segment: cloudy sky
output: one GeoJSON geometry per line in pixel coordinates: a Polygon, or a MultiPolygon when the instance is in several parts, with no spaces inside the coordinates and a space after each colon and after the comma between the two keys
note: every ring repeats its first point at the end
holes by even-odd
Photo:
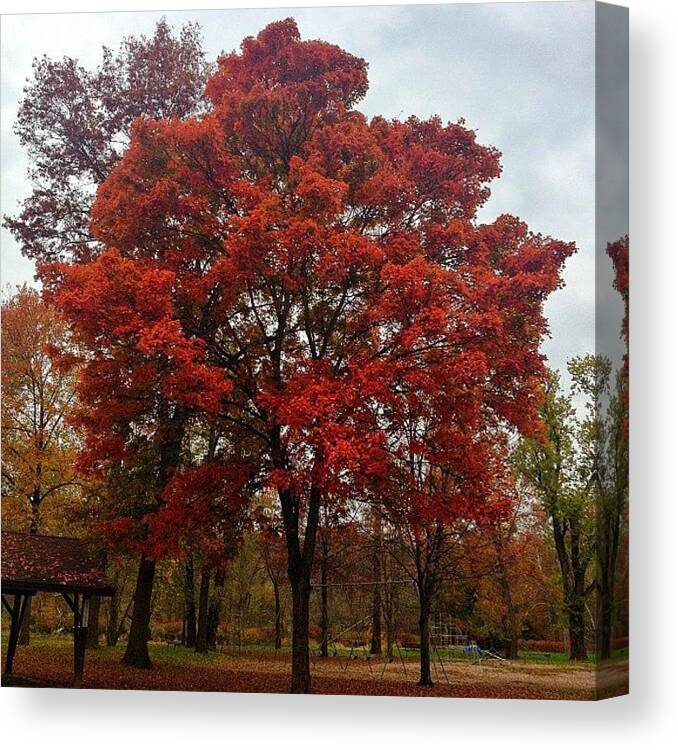
{"type": "MultiPolygon", "coordinates": [[[[445,121],[462,118],[477,131],[480,142],[497,146],[503,154],[503,171],[481,216],[484,221],[506,211],[525,219],[532,230],[577,243],[579,253],[567,263],[564,288],[552,296],[547,306],[552,336],[543,348],[552,366],[564,371],[567,358],[595,350],[594,215],[595,120],[594,3],[586,0],[576,2],[419,6],[403,6],[166,12],[167,21],[176,26],[193,19],[202,25],[205,47],[210,57],[237,48],[243,37],[256,34],[267,22],[293,15],[304,38],[321,38],[337,44],[369,61],[370,91],[359,107],[368,115],[395,117],[440,115],[445,121]]],[[[160,13],[134,13],[10,16],[2,17],[1,43],[2,86],[1,105],[1,214],[15,213],[19,201],[31,191],[25,179],[26,159],[11,129],[21,92],[35,55],[73,56],[86,66],[96,66],[102,45],[116,47],[124,34],[151,34],[160,13]]],[[[22,257],[11,235],[3,228],[1,238],[3,285],[32,281],[33,265],[22,257]]]]}

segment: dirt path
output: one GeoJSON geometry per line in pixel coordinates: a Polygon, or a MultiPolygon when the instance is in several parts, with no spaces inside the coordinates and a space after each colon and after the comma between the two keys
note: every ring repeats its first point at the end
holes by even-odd
{"type": "MultiPolygon", "coordinates": [[[[596,674],[592,665],[557,665],[516,662],[484,661],[478,664],[454,661],[433,664],[433,678],[441,694],[453,694],[485,692],[494,695],[500,692],[510,698],[515,694],[532,696],[537,692],[545,697],[562,696],[584,699],[592,699],[596,689],[596,674]]],[[[418,678],[418,663],[412,659],[405,662],[395,661],[385,666],[380,658],[368,662],[363,659],[350,660],[335,657],[327,659],[314,658],[312,672],[315,679],[365,682],[382,684],[385,693],[393,689],[401,690],[403,685],[415,689],[418,678]]],[[[287,660],[264,657],[227,657],[222,657],[225,665],[234,670],[270,674],[289,674],[289,664],[287,660]]],[[[361,692],[357,687],[350,692],[361,692]]]]}

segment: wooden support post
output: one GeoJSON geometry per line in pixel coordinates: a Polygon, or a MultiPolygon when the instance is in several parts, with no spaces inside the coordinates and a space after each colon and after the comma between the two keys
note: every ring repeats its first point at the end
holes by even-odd
{"type": "Polygon", "coordinates": [[[73,630],[74,642],[74,672],[72,684],[75,688],[81,687],[84,669],[86,644],[89,614],[90,597],[83,594],[82,599],[76,594],[73,598],[73,602],[74,626],[73,630]]]}
{"type": "Polygon", "coordinates": [[[2,601],[2,604],[6,609],[11,619],[13,611],[12,605],[10,605],[8,597],[4,594],[3,593],[1,597],[2,601]]]}
{"type": "Polygon", "coordinates": [[[6,597],[2,597],[3,603],[10,613],[11,619],[10,631],[5,665],[4,674],[8,675],[12,674],[13,668],[13,662],[24,616],[27,604],[32,594],[28,593],[15,593],[13,606],[10,606],[6,597]]]}

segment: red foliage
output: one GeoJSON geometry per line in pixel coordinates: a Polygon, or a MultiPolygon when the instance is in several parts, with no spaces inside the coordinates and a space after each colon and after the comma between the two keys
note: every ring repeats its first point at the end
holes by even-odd
{"type": "Polygon", "coordinates": [[[624,306],[624,315],[621,327],[621,333],[626,344],[627,350],[624,356],[624,364],[622,370],[622,375],[624,382],[625,397],[628,401],[628,388],[629,366],[628,356],[629,334],[629,240],[626,236],[613,243],[608,244],[607,252],[613,263],[615,272],[614,287],[621,295],[624,306]]]}
{"type": "Polygon", "coordinates": [[[209,567],[235,552],[244,524],[243,509],[247,502],[246,486],[249,476],[249,467],[232,462],[224,463],[209,461],[199,466],[191,467],[175,472],[163,493],[164,502],[159,510],[149,516],[147,548],[154,558],[169,554],[177,558],[183,557],[187,549],[199,551],[204,564],[209,567]]]}
{"type": "Polygon", "coordinates": [[[629,244],[628,235],[607,246],[607,252],[612,260],[615,272],[614,286],[622,297],[625,308],[625,314],[622,326],[622,332],[626,341],[628,341],[629,325],[629,321],[628,317],[629,311],[629,244]]]}

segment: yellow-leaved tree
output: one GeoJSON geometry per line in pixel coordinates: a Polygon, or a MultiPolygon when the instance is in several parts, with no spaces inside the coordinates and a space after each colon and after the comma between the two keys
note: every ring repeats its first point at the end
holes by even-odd
{"type": "Polygon", "coordinates": [[[77,437],[68,423],[68,416],[76,400],[75,366],[63,360],[57,365],[50,356],[51,347],[71,348],[68,327],[58,312],[44,303],[36,290],[24,286],[5,296],[2,305],[2,351],[1,364],[2,386],[2,477],[3,521],[6,527],[38,533],[48,531],[63,531],[64,516],[56,509],[64,502],[72,498],[78,482],[75,466],[77,437]],[[48,506],[56,511],[44,514],[48,506]]]}

